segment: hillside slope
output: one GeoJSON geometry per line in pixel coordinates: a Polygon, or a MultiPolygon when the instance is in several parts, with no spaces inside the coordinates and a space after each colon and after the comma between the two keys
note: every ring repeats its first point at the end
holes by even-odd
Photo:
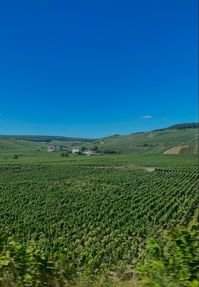
{"type": "Polygon", "coordinates": [[[115,150],[115,151],[119,150],[127,153],[132,152],[141,153],[139,152],[150,153],[164,153],[170,149],[178,146],[183,147],[180,149],[180,153],[191,153],[195,154],[198,153],[198,129],[194,128],[187,129],[168,129],[156,131],[141,133],[134,134],[130,135],[117,135],[105,138],[97,142],[102,150],[115,150]]]}
{"type": "Polygon", "coordinates": [[[71,151],[73,146],[92,148],[96,146],[101,153],[119,152],[129,154],[129,153],[160,154],[180,154],[184,153],[193,154],[198,154],[198,129],[196,125],[193,127],[187,124],[185,125],[187,126],[177,125],[177,128],[168,128],[149,132],[137,133],[129,135],[115,135],[108,137],[95,140],[91,139],[70,138],[64,137],[30,136],[0,136],[0,156],[5,155],[10,153],[41,154],[47,153],[47,149],[49,145],[55,145],[59,148],[57,150],[71,151]]]}

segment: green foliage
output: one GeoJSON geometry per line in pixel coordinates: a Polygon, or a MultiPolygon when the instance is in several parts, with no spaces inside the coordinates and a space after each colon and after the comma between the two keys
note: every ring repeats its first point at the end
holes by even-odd
{"type": "Polygon", "coordinates": [[[68,155],[69,157],[68,152],[61,152],[60,155],[62,157],[68,157],[68,155]]]}
{"type": "MultiPolygon", "coordinates": [[[[95,286],[94,282],[88,283],[87,278],[104,278],[104,274],[123,274],[127,267],[131,269],[135,266],[143,251],[147,238],[156,236],[178,224],[186,226],[193,214],[198,203],[197,182],[197,164],[195,156],[181,155],[177,157],[159,155],[104,155],[93,157],[70,156],[65,161],[59,153],[47,153],[47,143],[35,142],[8,140],[0,154],[0,234],[8,238],[12,235],[18,243],[11,244],[8,240],[1,249],[2,263],[2,277],[6,287],[5,280],[13,279],[20,286],[38,286],[31,283],[48,281],[48,286],[59,286],[61,281],[54,283],[54,277],[68,279],[80,274],[86,278],[84,282],[76,286],[95,286]],[[15,152],[20,155],[17,161],[11,158],[15,152]],[[12,262],[15,272],[9,269],[12,262]],[[19,246],[19,252],[11,245],[19,246]],[[40,152],[34,152],[39,148],[40,152]]],[[[154,138],[144,135],[137,135],[136,138],[129,137],[129,143],[125,137],[124,142],[128,144],[137,141],[142,145],[146,143],[146,136],[151,144],[156,144],[154,138]]],[[[161,255],[162,245],[155,243],[156,253],[161,255]]],[[[70,146],[64,145],[62,152],[64,153],[71,149],[73,141],[70,146]]],[[[115,146],[114,152],[120,150],[116,142],[112,142],[115,146]]],[[[107,286],[102,279],[98,286],[107,286]]],[[[105,144],[98,142],[98,146],[100,150],[105,144]]],[[[123,141],[123,136],[118,136],[117,141],[123,141]]],[[[91,149],[95,143],[86,143],[91,149]]],[[[107,138],[107,150],[110,142],[107,138]]],[[[164,137],[160,135],[159,142],[164,137]]],[[[60,145],[59,141],[54,143],[56,145],[60,145]]],[[[150,148],[147,146],[138,148],[150,148]]],[[[7,286],[16,286],[11,284],[7,286]]]]}
{"type": "Polygon", "coordinates": [[[104,154],[120,154],[121,152],[122,151],[108,150],[104,150],[104,152],[103,150],[104,154]]]}
{"type": "Polygon", "coordinates": [[[18,155],[14,154],[16,155],[13,155],[13,159],[18,159],[18,155]]]}
{"type": "Polygon", "coordinates": [[[184,228],[180,228],[172,233],[171,234],[167,234],[157,240],[152,239],[147,241],[146,249],[146,253],[144,261],[139,264],[137,268],[137,273],[142,279],[139,286],[167,287],[174,287],[178,286],[183,287],[194,287],[198,286],[199,282],[199,273],[198,275],[199,265],[198,250],[199,246],[198,227],[193,225],[189,230],[184,228]]]}
{"type": "Polygon", "coordinates": [[[59,162],[35,164],[16,164],[0,165],[0,231],[8,236],[14,236],[17,240],[26,242],[32,239],[38,241],[39,247],[50,255],[57,253],[62,254],[63,258],[74,270],[88,274],[99,274],[106,271],[122,269],[131,264],[135,264],[140,252],[143,248],[147,236],[155,236],[161,229],[167,229],[177,224],[187,224],[195,209],[198,201],[197,188],[197,168],[192,161],[172,161],[164,163],[160,162],[156,159],[151,158],[148,165],[153,163],[156,168],[153,172],[146,171],[145,167],[136,168],[137,162],[141,163],[141,158],[135,159],[129,163],[126,158],[119,157],[80,160],[70,156],[66,161],[62,161],[59,156],[59,162]]]}
{"type": "MultiPolygon", "coordinates": [[[[121,281],[105,273],[98,276],[94,276],[89,273],[77,274],[74,269],[71,269],[70,265],[64,264],[63,254],[54,252],[54,256],[50,258],[46,252],[42,251],[34,241],[29,242],[22,244],[11,239],[7,240],[1,240],[0,249],[0,287],[40,287],[44,286],[55,287],[73,286],[80,287],[130,287],[134,286],[169,287],[197,287],[199,282],[198,277],[199,262],[197,250],[198,250],[198,226],[192,225],[190,229],[184,228],[180,228],[172,232],[165,232],[155,240],[148,238],[143,259],[137,265],[136,275],[139,277],[139,280],[121,281]]],[[[91,259],[91,266],[94,263],[91,259]]]]}
{"type": "Polygon", "coordinates": [[[97,145],[96,144],[93,148],[93,151],[98,152],[99,152],[99,149],[97,145]]]}
{"type": "Polygon", "coordinates": [[[27,245],[21,244],[13,240],[9,240],[6,242],[1,242],[0,259],[0,286],[4,287],[12,284],[16,284],[16,286],[22,286],[33,287],[46,286],[54,279],[52,278],[57,276],[55,269],[52,262],[46,256],[42,251],[37,249],[36,245],[33,241],[27,245]]]}

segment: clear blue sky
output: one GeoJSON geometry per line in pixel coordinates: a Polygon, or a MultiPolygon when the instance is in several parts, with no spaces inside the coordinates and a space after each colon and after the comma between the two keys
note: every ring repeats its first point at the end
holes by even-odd
{"type": "Polygon", "coordinates": [[[62,0],[17,0],[0,1],[0,134],[41,134],[92,137],[97,137],[115,133],[125,133],[162,127],[175,123],[197,121],[197,73],[197,0],[89,0],[76,0],[72,1],[62,0]]]}

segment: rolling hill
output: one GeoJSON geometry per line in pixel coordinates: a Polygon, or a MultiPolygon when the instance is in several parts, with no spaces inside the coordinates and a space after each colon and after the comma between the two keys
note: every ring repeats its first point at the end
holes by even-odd
{"type": "Polygon", "coordinates": [[[114,135],[110,137],[105,138],[99,142],[100,147],[104,150],[120,150],[127,153],[131,152],[135,152],[154,153],[164,153],[169,150],[176,147],[181,147],[180,152],[191,153],[195,154],[198,153],[198,128],[186,128],[184,129],[165,129],[148,132],[140,133],[129,135],[114,135]]]}
{"type": "Polygon", "coordinates": [[[119,135],[119,134],[99,139],[72,138],[68,137],[48,136],[0,136],[0,156],[12,153],[24,154],[31,153],[47,153],[47,148],[49,144],[55,145],[58,147],[58,151],[63,150],[70,152],[73,146],[92,148],[96,145],[101,153],[123,153],[127,154],[131,153],[158,154],[177,154],[181,153],[198,154],[198,123],[187,123],[185,124],[179,124],[163,129],[155,130],[148,132],[135,133],[128,135],[119,135]]]}

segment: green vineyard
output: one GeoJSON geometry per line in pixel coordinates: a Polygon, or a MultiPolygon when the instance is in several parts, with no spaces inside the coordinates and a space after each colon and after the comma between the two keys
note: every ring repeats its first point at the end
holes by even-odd
{"type": "Polygon", "coordinates": [[[100,274],[108,272],[121,272],[128,268],[134,268],[141,257],[145,248],[146,238],[157,237],[165,230],[169,230],[177,226],[187,226],[194,216],[198,204],[197,181],[198,172],[196,159],[187,156],[175,157],[168,157],[163,161],[164,157],[149,157],[103,156],[96,158],[72,158],[57,161],[53,159],[39,164],[22,162],[1,164],[0,169],[0,227],[2,240],[11,237],[24,244],[32,240],[37,241],[38,248],[50,257],[57,256],[61,258],[71,272],[86,274],[100,274]]]}

